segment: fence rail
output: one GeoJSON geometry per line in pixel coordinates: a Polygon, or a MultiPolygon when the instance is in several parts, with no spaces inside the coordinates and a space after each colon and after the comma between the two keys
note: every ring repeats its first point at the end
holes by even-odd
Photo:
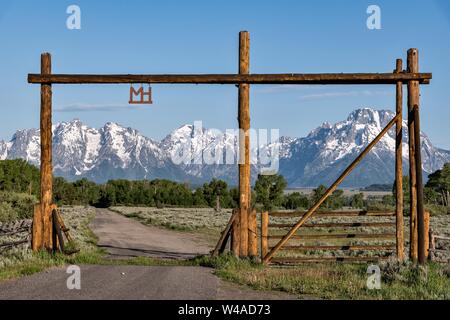
{"type": "MultiPolygon", "coordinates": [[[[329,262],[368,262],[386,259],[390,256],[395,255],[396,249],[395,213],[387,211],[368,211],[364,210],[358,211],[323,211],[316,214],[295,233],[290,238],[290,242],[281,247],[278,255],[273,257],[270,263],[290,265],[304,263],[329,262]]],[[[274,240],[284,239],[286,229],[291,229],[294,224],[285,219],[302,217],[307,213],[303,211],[281,212],[263,212],[261,218],[261,252],[262,258],[274,248],[274,240]]]]}
{"type": "Polygon", "coordinates": [[[0,223],[0,254],[11,249],[21,246],[30,242],[31,236],[31,231],[32,221],[27,219],[8,223],[0,223]]]}
{"type": "Polygon", "coordinates": [[[430,254],[430,259],[439,262],[450,262],[450,237],[436,234],[432,231],[430,233],[430,246],[429,250],[430,254]]]}

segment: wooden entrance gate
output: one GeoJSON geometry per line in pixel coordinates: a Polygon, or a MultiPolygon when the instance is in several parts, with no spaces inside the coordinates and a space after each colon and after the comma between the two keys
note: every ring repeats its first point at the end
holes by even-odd
{"type": "MultiPolygon", "coordinates": [[[[47,53],[41,54],[41,73],[28,75],[28,82],[41,85],[40,133],[41,137],[41,192],[40,203],[35,209],[33,221],[33,237],[32,242],[33,250],[52,249],[57,245],[53,242],[52,214],[53,204],[52,193],[52,86],[56,84],[206,84],[223,84],[236,85],[238,89],[238,111],[239,137],[239,191],[240,195],[238,212],[239,217],[233,224],[233,254],[243,257],[254,255],[254,243],[256,226],[253,211],[251,207],[250,162],[250,85],[266,84],[295,85],[395,85],[397,89],[397,115],[381,133],[385,134],[395,123],[397,135],[396,160],[397,206],[396,210],[398,239],[402,238],[403,197],[401,184],[402,170],[401,152],[402,126],[402,93],[403,83],[408,85],[408,103],[411,209],[411,257],[421,263],[425,262],[424,238],[425,232],[423,202],[422,167],[420,149],[419,84],[429,84],[432,77],[431,73],[419,73],[418,50],[413,48],[408,51],[408,69],[403,71],[401,60],[397,60],[396,71],[385,73],[336,73],[314,74],[250,74],[250,37],[248,32],[242,31],[239,35],[238,74],[162,74],[156,75],[106,74],[53,74],[51,66],[51,55],[47,53]]],[[[322,199],[310,209],[285,237],[264,257],[264,262],[269,262],[277,251],[284,245],[335,189],[353,167],[351,166],[336,183],[332,185],[322,199]]],[[[399,259],[403,259],[402,242],[398,242],[397,247],[399,259]]],[[[362,155],[368,152],[372,145],[362,155]]],[[[356,163],[363,157],[358,157],[356,163]]]]}
{"type": "MultiPolygon", "coordinates": [[[[292,236],[288,245],[284,245],[279,251],[279,255],[272,258],[270,262],[276,264],[292,264],[318,262],[376,262],[396,255],[397,246],[396,215],[394,211],[319,211],[292,236]]],[[[261,258],[264,259],[276,242],[283,238],[287,230],[291,229],[295,222],[295,218],[303,217],[307,211],[297,211],[295,212],[262,212],[261,217],[261,258]]],[[[426,211],[425,220],[427,224],[429,220],[429,213],[426,211]]]]}

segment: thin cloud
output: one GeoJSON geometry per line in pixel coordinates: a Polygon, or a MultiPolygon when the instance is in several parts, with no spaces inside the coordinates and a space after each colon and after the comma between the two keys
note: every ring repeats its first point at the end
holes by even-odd
{"type": "Polygon", "coordinates": [[[65,105],[55,109],[56,112],[107,112],[125,110],[135,110],[140,105],[135,105],[131,106],[128,104],[90,104],[76,103],[75,104],[65,105]]]}

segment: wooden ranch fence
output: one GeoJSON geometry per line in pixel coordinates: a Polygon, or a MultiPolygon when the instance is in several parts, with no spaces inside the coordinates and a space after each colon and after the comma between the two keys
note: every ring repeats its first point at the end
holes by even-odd
{"type": "Polygon", "coordinates": [[[409,49],[407,59],[407,70],[403,70],[402,61],[398,58],[393,72],[381,73],[333,73],[311,74],[292,73],[278,74],[250,74],[250,37],[248,31],[240,31],[239,36],[239,47],[238,70],[237,74],[158,74],[154,75],[108,74],[54,74],[51,65],[51,56],[48,52],[41,55],[41,73],[28,75],[28,83],[40,84],[41,92],[40,124],[41,144],[41,191],[40,204],[35,207],[33,222],[32,246],[35,251],[43,249],[53,250],[57,247],[52,226],[54,205],[52,199],[52,84],[131,84],[135,83],[162,84],[229,84],[238,86],[238,98],[237,109],[239,132],[239,207],[236,212],[239,216],[234,219],[228,232],[231,236],[232,249],[235,256],[244,257],[255,255],[255,215],[251,207],[250,170],[250,140],[249,136],[250,120],[250,86],[263,84],[298,85],[396,85],[396,116],[375,140],[361,154],[332,186],[327,191],[323,198],[311,208],[275,246],[264,257],[263,262],[269,262],[272,258],[309,218],[372,147],[390,128],[396,125],[396,175],[397,185],[396,231],[398,259],[403,260],[403,232],[403,210],[402,205],[403,191],[401,186],[402,168],[402,117],[403,85],[407,85],[408,93],[408,118],[410,181],[411,245],[410,258],[424,264],[426,258],[425,241],[426,228],[423,200],[422,165],[420,147],[420,121],[419,117],[420,97],[419,85],[430,84],[432,73],[419,73],[418,49],[409,49]]]}
{"type": "Polygon", "coordinates": [[[30,243],[31,237],[31,228],[32,224],[31,220],[23,220],[10,223],[0,224],[0,254],[10,249],[26,244],[30,243]]]}
{"type": "MultiPolygon", "coordinates": [[[[289,243],[280,248],[277,256],[272,257],[269,263],[280,264],[292,264],[318,262],[373,262],[400,255],[396,250],[398,246],[396,229],[397,225],[395,212],[381,211],[322,211],[316,213],[308,222],[304,224],[289,238],[289,243]]],[[[295,218],[304,217],[307,211],[298,211],[294,212],[262,212],[261,217],[261,256],[263,260],[274,247],[274,242],[283,238],[287,230],[291,229],[295,223],[295,218]]],[[[429,213],[427,212],[425,221],[429,221],[429,213]]]]}
{"type": "Polygon", "coordinates": [[[432,231],[430,231],[429,249],[430,259],[434,261],[441,262],[450,262],[450,237],[436,234],[432,231]]]}

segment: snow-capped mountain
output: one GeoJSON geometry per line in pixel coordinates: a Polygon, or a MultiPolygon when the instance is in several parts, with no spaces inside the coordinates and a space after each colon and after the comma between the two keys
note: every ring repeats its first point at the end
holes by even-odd
{"type": "MultiPolygon", "coordinates": [[[[238,180],[237,175],[238,142],[237,131],[220,133],[212,129],[206,129],[199,125],[185,125],[173,131],[160,142],[148,138],[131,128],[126,128],[114,123],[108,123],[100,129],[91,128],[76,120],[57,124],[53,126],[54,171],[56,175],[72,180],[86,177],[97,182],[104,182],[110,179],[144,179],[165,178],[180,181],[189,181],[196,184],[208,181],[215,177],[236,185],[238,180]]],[[[284,175],[290,186],[316,186],[320,184],[329,185],[357,155],[382,129],[394,115],[391,111],[381,111],[366,108],[353,111],[346,120],[335,124],[325,123],[312,131],[304,138],[281,137],[275,141],[270,140],[258,151],[252,148],[252,176],[254,180],[260,168],[269,166],[256,161],[278,149],[279,157],[279,172],[284,175]]],[[[365,186],[375,183],[392,183],[394,173],[394,161],[395,133],[392,129],[374,148],[371,152],[345,181],[342,185],[356,187],[365,186]]],[[[0,141],[0,160],[22,158],[35,165],[39,165],[39,129],[17,131],[10,142],[0,141]]],[[[450,151],[435,148],[426,135],[422,133],[422,150],[424,176],[442,167],[444,163],[450,161],[450,151]]],[[[405,175],[407,172],[407,122],[403,121],[405,142],[403,148],[405,175]]]]}
{"type": "MultiPolygon", "coordinates": [[[[364,108],[353,111],[345,121],[339,122],[333,125],[325,123],[311,132],[307,137],[297,139],[291,143],[288,155],[280,160],[280,173],[284,175],[291,186],[315,186],[319,184],[330,185],[357,156],[379,133],[395,115],[392,111],[383,110],[379,111],[368,108],[364,108]]],[[[380,141],[362,161],[358,166],[344,181],[342,185],[350,187],[365,186],[375,183],[391,183],[394,179],[395,151],[395,125],[380,141]]],[[[434,147],[428,137],[422,131],[421,135],[422,147],[421,146],[424,177],[438,169],[442,168],[445,163],[450,161],[450,152],[434,147]]],[[[408,174],[408,146],[407,121],[403,120],[403,134],[404,142],[402,147],[404,168],[404,174],[408,174]]]]}

